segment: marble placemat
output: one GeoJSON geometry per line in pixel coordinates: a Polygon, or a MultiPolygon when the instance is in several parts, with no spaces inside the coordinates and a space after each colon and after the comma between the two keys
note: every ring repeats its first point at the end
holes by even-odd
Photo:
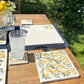
{"type": "Polygon", "coordinates": [[[79,73],[73,64],[69,57],[65,51],[49,51],[51,52],[47,52],[35,53],[34,55],[35,59],[38,72],[38,73],[40,80],[41,83],[55,81],[61,80],[74,78],[78,78],[80,76],[79,73]]]}
{"type": "Polygon", "coordinates": [[[7,49],[0,49],[0,84],[6,84],[6,76],[7,64],[7,49]]]}

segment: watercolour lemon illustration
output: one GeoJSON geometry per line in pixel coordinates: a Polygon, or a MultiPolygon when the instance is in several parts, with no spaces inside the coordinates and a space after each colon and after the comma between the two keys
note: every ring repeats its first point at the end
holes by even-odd
{"type": "Polygon", "coordinates": [[[48,73],[44,73],[45,78],[46,77],[49,77],[49,74],[48,73]]]}
{"type": "Polygon", "coordinates": [[[65,65],[69,65],[70,63],[70,61],[65,61],[65,65]]]}
{"type": "Polygon", "coordinates": [[[46,62],[47,61],[43,60],[39,62],[42,64],[45,64],[46,62]]]}
{"type": "Polygon", "coordinates": [[[57,66],[61,69],[65,68],[65,66],[63,65],[59,65],[57,66]]]}
{"type": "Polygon", "coordinates": [[[51,73],[52,71],[50,68],[46,67],[45,69],[46,71],[51,73]]]}
{"type": "Polygon", "coordinates": [[[58,53],[52,53],[52,55],[58,55],[58,53]]]}
{"type": "Polygon", "coordinates": [[[50,60],[51,59],[46,59],[46,62],[49,62],[50,60]]]}
{"type": "Polygon", "coordinates": [[[57,68],[55,71],[54,69],[54,74],[58,74],[59,72],[59,70],[57,68]]]}
{"type": "Polygon", "coordinates": [[[77,72],[75,70],[71,69],[71,73],[75,75],[77,75],[77,72]]]}
{"type": "Polygon", "coordinates": [[[50,64],[52,67],[56,66],[56,63],[52,63],[50,64]]]}
{"type": "Polygon", "coordinates": [[[68,57],[64,56],[63,55],[63,59],[68,60],[68,57]]]}
{"type": "Polygon", "coordinates": [[[0,53],[0,58],[5,58],[5,54],[4,53],[0,53]]]}
{"type": "Polygon", "coordinates": [[[49,57],[49,55],[47,54],[45,54],[44,57],[49,57]]]}
{"type": "Polygon", "coordinates": [[[60,58],[55,58],[54,60],[58,62],[60,61],[60,58]]]}
{"type": "Polygon", "coordinates": [[[54,29],[50,26],[48,26],[48,29],[54,29]]]}
{"type": "Polygon", "coordinates": [[[64,55],[66,55],[62,52],[58,53],[63,56],[64,55]]]}
{"type": "Polygon", "coordinates": [[[0,42],[1,43],[3,43],[2,39],[0,42]]]}
{"type": "Polygon", "coordinates": [[[66,75],[68,74],[68,72],[66,69],[61,71],[64,75],[66,75]]]}

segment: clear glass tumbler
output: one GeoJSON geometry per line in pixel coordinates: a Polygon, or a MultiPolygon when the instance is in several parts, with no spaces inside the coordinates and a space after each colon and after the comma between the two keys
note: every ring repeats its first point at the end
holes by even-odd
{"type": "Polygon", "coordinates": [[[13,54],[14,59],[19,60],[23,59],[24,55],[25,47],[25,32],[21,30],[13,30],[15,31],[11,31],[9,34],[10,45],[12,56],[13,54]]]}

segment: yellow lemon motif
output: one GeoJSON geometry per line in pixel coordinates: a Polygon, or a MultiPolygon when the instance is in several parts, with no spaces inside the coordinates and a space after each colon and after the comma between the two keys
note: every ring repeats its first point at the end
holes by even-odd
{"type": "Polygon", "coordinates": [[[9,59],[12,61],[14,61],[14,58],[9,59]]]}
{"type": "Polygon", "coordinates": [[[71,63],[69,61],[65,61],[65,64],[68,65],[71,63]]]}
{"type": "Polygon", "coordinates": [[[2,39],[0,42],[1,43],[3,43],[2,39]]]}
{"type": "Polygon", "coordinates": [[[56,59],[54,60],[59,62],[60,60],[60,58],[54,58],[56,59]]]}
{"type": "Polygon", "coordinates": [[[51,59],[46,59],[47,62],[51,61],[49,60],[51,59]]]}
{"type": "Polygon", "coordinates": [[[65,67],[62,65],[58,65],[59,68],[62,69],[65,67]]]}
{"type": "Polygon", "coordinates": [[[62,57],[66,60],[67,60],[69,59],[65,56],[62,57]]]}
{"type": "Polygon", "coordinates": [[[67,70],[62,70],[61,72],[66,75],[68,74],[67,70]]]}
{"type": "Polygon", "coordinates": [[[40,62],[43,64],[45,64],[47,62],[43,60],[43,61],[40,62]]]}
{"type": "Polygon", "coordinates": [[[50,75],[48,73],[44,73],[44,76],[47,77],[50,75]]]}
{"type": "Polygon", "coordinates": [[[71,69],[72,74],[77,75],[77,72],[75,70],[71,69]]]}
{"type": "Polygon", "coordinates": [[[63,55],[65,54],[61,52],[58,54],[63,55]]]}
{"type": "Polygon", "coordinates": [[[55,66],[57,65],[54,63],[49,64],[54,67],[55,66]]]}
{"type": "Polygon", "coordinates": [[[14,62],[12,61],[10,61],[10,64],[14,62]]]}
{"type": "Polygon", "coordinates": [[[58,74],[59,72],[59,70],[54,70],[54,74],[58,74]]]}
{"type": "Polygon", "coordinates": [[[58,53],[51,53],[54,55],[58,55],[58,53]]]}
{"type": "Polygon", "coordinates": [[[44,55],[44,57],[50,57],[48,55],[44,55]]]}
{"type": "Polygon", "coordinates": [[[22,60],[17,60],[18,63],[22,63],[24,61],[22,60]]]}
{"type": "Polygon", "coordinates": [[[5,58],[5,54],[1,53],[0,54],[0,58],[5,58]]]}
{"type": "Polygon", "coordinates": [[[50,25],[48,28],[49,29],[53,29],[50,25]]]}
{"type": "Polygon", "coordinates": [[[46,71],[51,73],[51,69],[47,67],[45,69],[46,71]]]}

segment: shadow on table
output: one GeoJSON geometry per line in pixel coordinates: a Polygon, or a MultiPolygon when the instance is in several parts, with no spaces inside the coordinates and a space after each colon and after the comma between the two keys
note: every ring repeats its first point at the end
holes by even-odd
{"type": "Polygon", "coordinates": [[[28,58],[29,62],[35,62],[34,55],[35,54],[28,54],[28,58]]]}

